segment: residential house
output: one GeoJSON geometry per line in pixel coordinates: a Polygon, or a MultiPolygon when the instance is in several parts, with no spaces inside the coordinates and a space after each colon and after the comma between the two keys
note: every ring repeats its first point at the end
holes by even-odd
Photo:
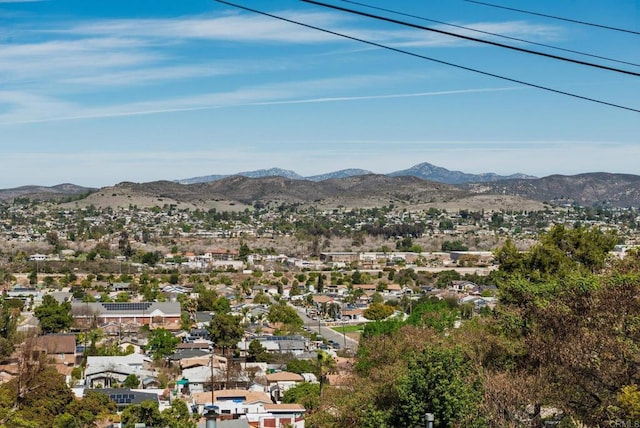
{"type": "Polygon", "coordinates": [[[26,346],[35,352],[41,352],[45,354],[50,361],[67,366],[74,366],[76,362],[76,339],[75,335],[67,334],[56,334],[54,335],[49,335],[32,338],[28,340],[26,346]]]}
{"type": "Polygon", "coordinates": [[[296,384],[304,382],[304,378],[302,375],[295,373],[283,371],[283,372],[271,373],[266,375],[268,390],[273,400],[279,403],[285,392],[296,384]]]}
{"type": "Polygon", "coordinates": [[[99,385],[107,388],[124,382],[129,375],[134,374],[140,379],[147,378],[157,378],[157,371],[149,370],[151,359],[143,354],[132,354],[124,356],[88,356],[84,374],[85,382],[85,387],[94,388],[99,385]]]}
{"type": "Polygon", "coordinates": [[[174,330],[179,330],[181,321],[181,310],[179,302],[115,302],[111,303],[99,302],[72,302],[72,312],[76,326],[80,328],[86,328],[95,323],[104,329],[113,331],[117,334],[124,332],[133,332],[143,325],[147,325],[151,328],[164,328],[174,330]]]}
{"type": "MultiPolygon", "coordinates": [[[[121,411],[129,405],[138,405],[144,401],[152,400],[151,401],[159,402],[158,395],[153,392],[143,392],[124,388],[120,389],[103,388],[98,391],[108,396],[111,400],[115,402],[118,410],[121,411]]],[[[85,390],[85,395],[88,391],[90,390],[85,390]]]]}

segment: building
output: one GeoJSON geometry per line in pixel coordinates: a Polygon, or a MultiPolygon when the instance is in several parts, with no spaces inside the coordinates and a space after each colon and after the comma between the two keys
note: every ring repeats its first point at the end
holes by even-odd
{"type": "Polygon", "coordinates": [[[88,303],[72,302],[72,310],[75,324],[77,328],[87,328],[94,324],[116,333],[134,331],[143,325],[147,325],[151,328],[164,328],[172,330],[180,329],[181,318],[180,302],[130,302],[114,303],[94,302],[88,303]]]}

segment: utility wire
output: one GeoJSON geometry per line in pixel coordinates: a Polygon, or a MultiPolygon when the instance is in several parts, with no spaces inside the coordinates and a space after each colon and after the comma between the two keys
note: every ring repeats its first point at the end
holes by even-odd
{"type": "Polygon", "coordinates": [[[551,15],[535,12],[514,8],[490,3],[474,0],[462,0],[464,1],[481,5],[513,11],[521,13],[544,17],[559,20],[600,28],[633,34],[640,35],[639,31],[630,30],[611,26],[604,25],[578,20],[551,15]]]}
{"type": "Polygon", "coordinates": [[[255,9],[244,6],[225,0],[213,0],[219,3],[272,18],[337,36],[369,45],[419,58],[441,64],[499,79],[550,92],[575,98],[608,106],[633,112],[640,113],[640,109],[625,106],[560,90],[492,73],[469,67],[456,64],[400,49],[334,31],[315,26],[255,9]]]}
{"type": "Polygon", "coordinates": [[[376,6],[356,1],[348,0],[339,0],[345,3],[354,4],[373,9],[413,18],[425,21],[474,32],[524,43],[553,49],[581,55],[618,63],[640,67],[640,64],[635,63],[611,58],[603,56],[546,44],[510,36],[477,29],[460,25],[453,24],[437,20],[416,15],[376,6]]]}
{"type": "Polygon", "coordinates": [[[315,0],[300,0],[303,2],[353,14],[365,17],[414,28],[446,35],[471,41],[490,45],[553,59],[614,72],[640,77],[640,72],[636,72],[603,65],[579,60],[514,46],[479,38],[473,37],[438,29],[411,23],[352,9],[330,4],[315,0]]]}

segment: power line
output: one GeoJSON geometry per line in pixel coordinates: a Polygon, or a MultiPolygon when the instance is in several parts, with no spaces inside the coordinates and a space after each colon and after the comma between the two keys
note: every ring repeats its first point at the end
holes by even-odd
{"type": "Polygon", "coordinates": [[[462,0],[464,1],[481,5],[486,6],[508,10],[514,11],[522,13],[554,19],[595,27],[622,32],[638,35],[640,35],[640,32],[611,26],[604,25],[578,20],[551,15],[535,12],[514,8],[490,3],[474,0],[462,0]]]}
{"type": "Polygon", "coordinates": [[[635,63],[580,51],[569,49],[547,44],[532,41],[502,34],[495,33],[465,26],[453,24],[437,20],[416,15],[376,6],[360,2],[349,0],[339,0],[343,2],[362,6],[373,9],[413,18],[425,21],[474,32],[502,38],[528,44],[549,48],[562,51],[609,61],[628,65],[640,67],[640,64],[635,63]]]}
{"type": "Polygon", "coordinates": [[[518,47],[497,42],[464,35],[411,23],[352,9],[326,3],[315,0],[300,0],[303,2],[353,14],[413,28],[437,33],[476,42],[504,48],[530,54],[572,63],[619,73],[640,77],[640,73],[608,66],[574,59],[524,48],[518,47]]]}
{"type": "Polygon", "coordinates": [[[625,106],[584,96],[516,79],[492,73],[461,65],[437,59],[423,55],[363,39],[301,22],[237,4],[224,0],[214,0],[214,1],[243,10],[269,17],[319,31],[337,36],[369,45],[419,58],[445,65],[499,79],[550,92],[575,98],[625,110],[640,113],[640,109],[625,106]]]}

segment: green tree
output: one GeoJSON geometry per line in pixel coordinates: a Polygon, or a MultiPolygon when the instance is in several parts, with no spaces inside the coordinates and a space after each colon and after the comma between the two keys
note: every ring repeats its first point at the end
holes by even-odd
{"type": "Polygon", "coordinates": [[[95,390],[87,390],[83,398],[74,400],[65,408],[65,413],[56,417],[54,424],[54,428],[66,428],[71,427],[92,428],[96,426],[95,422],[106,417],[115,415],[117,411],[116,404],[105,394],[95,390]]]}
{"type": "Polygon", "coordinates": [[[127,292],[119,292],[116,296],[115,302],[129,302],[131,297],[130,298],[130,294],[127,292]]]}
{"type": "Polygon", "coordinates": [[[171,402],[171,407],[162,411],[161,415],[163,422],[162,426],[168,428],[196,428],[197,424],[197,415],[191,415],[186,403],[182,400],[177,399],[171,402]]]}
{"type": "Polygon", "coordinates": [[[320,385],[317,383],[311,383],[303,382],[287,390],[282,399],[283,403],[297,403],[303,405],[307,411],[312,411],[317,409],[320,404],[320,385]]]}
{"type": "Polygon", "coordinates": [[[34,426],[51,426],[56,416],[64,413],[67,405],[73,401],[73,395],[63,376],[59,374],[55,368],[47,365],[43,360],[37,360],[29,359],[27,354],[23,354],[24,358],[17,377],[6,383],[0,385],[0,420],[3,426],[11,427],[34,426]],[[32,425],[24,425],[19,421],[26,421],[32,425]]]}
{"type": "Polygon", "coordinates": [[[154,360],[160,360],[170,355],[175,352],[176,346],[181,341],[170,332],[170,331],[163,328],[159,328],[151,331],[148,337],[146,349],[151,355],[154,360]]]}
{"type": "Polygon", "coordinates": [[[198,293],[197,306],[197,311],[201,311],[214,312],[215,304],[218,298],[218,296],[215,290],[206,288],[204,285],[199,285],[194,287],[194,291],[198,293]]]}
{"type": "Polygon", "coordinates": [[[37,268],[33,268],[30,273],[28,279],[29,277],[29,284],[32,285],[36,285],[38,280],[38,273],[36,269],[37,268]]]}
{"type": "Polygon", "coordinates": [[[395,310],[392,306],[387,305],[378,303],[374,303],[369,306],[369,308],[365,309],[363,314],[366,319],[378,321],[387,318],[393,314],[395,310]]]}
{"type": "Polygon", "coordinates": [[[129,374],[123,383],[123,387],[131,389],[135,389],[139,387],[140,385],[140,381],[138,377],[134,374],[129,374]]]}
{"type": "Polygon", "coordinates": [[[480,414],[479,409],[483,393],[481,380],[474,371],[471,362],[464,357],[464,352],[460,349],[449,349],[441,347],[430,347],[410,360],[407,373],[399,380],[397,405],[393,408],[390,420],[393,427],[409,427],[424,426],[424,414],[428,412],[435,414],[435,427],[462,426],[487,426],[480,414]]]}
{"type": "Polygon", "coordinates": [[[243,242],[240,247],[239,250],[239,258],[242,260],[246,261],[248,256],[250,255],[252,251],[251,250],[247,244],[243,242]]]}
{"type": "Polygon", "coordinates": [[[158,407],[158,403],[155,401],[147,400],[137,405],[128,405],[123,411],[121,415],[121,421],[124,428],[134,428],[136,423],[143,423],[147,426],[152,427],[159,427],[163,426],[164,421],[158,407]]]}
{"type": "Polygon", "coordinates": [[[39,321],[43,334],[51,334],[60,332],[66,330],[72,325],[73,319],[71,312],[71,304],[68,302],[64,302],[60,304],[50,295],[45,295],[42,300],[42,304],[35,309],[34,314],[39,321]]]}
{"type": "Polygon", "coordinates": [[[254,339],[249,344],[247,360],[250,362],[271,362],[272,357],[262,345],[259,341],[254,339]]]}
{"type": "Polygon", "coordinates": [[[313,373],[319,376],[318,366],[313,362],[309,360],[297,359],[291,359],[287,364],[287,371],[300,374],[305,373],[313,373]]]}
{"type": "Polygon", "coordinates": [[[417,304],[413,310],[407,321],[410,324],[419,327],[429,327],[439,332],[443,332],[453,327],[455,320],[459,317],[460,312],[455,301],[450,304],[445,300],[441,300],[436,298],[431,298],[417,304]]]}
{"type": "Polygon", "coordinates": [[[460,273],[456,271],[452,270],[446,270],[438,273],[437,282],[437,288],[447,288],[451,286],[452,281],[461,279],[460,273]]]}
{"type": "Polygon", "coordinates": [[[244,330],[241,325],[241,317],[223,313],[216,313],[209,325],[208,330],[216,347],[224,352],[232,350],[237,346],[237,344],[243,336],[244,330]]]}
{"type": "Polygon", "coordinates": [[[20,314],[20,309],[12,306],[9,301],[2,296],[0,296],[0,360],[1,360],[10,355],[13,351],[13,342],[17,327],[18,318],[20,314]]]}
{"type": "Polygon", "coordinates": [[[450,241],[446,240],[442,243],[441,248],[442,252],[459,251],[468,251],[468,247],[463,244],[462,241],[458,240],[450,241]]]}
{"type": "Polygon", "coordinates": [[[304,322],[300,317],[295,309],[287,305],[283,301],[281,303],[272,305],[267,316],[268,320],[275,323],[281,323],[293,330],[297,330],[301,328],[304,322]]]}
{"type": "Polygon", "coordinates": [[[227,314],[231,312],[231,305],[228,299],[224,296],[220,296],[216,301],[214,305],[213,311],[217,314],[227,314]]]}

